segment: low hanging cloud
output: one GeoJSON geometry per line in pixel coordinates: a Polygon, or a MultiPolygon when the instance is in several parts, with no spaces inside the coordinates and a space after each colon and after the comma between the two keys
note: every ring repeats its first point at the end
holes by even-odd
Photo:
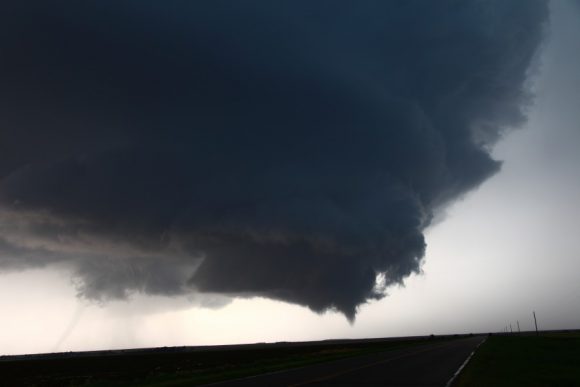
{"type": "Polygon", "coordinates": [[[501,164],[490,157],[489,149],[506,129],[522,124],[531,96],[526,86],[530,68],[542,39],[547,13],[545,1],[302,1],[120,2],[107,0],[95,2],[8,1],[0,6],[0,271],[53,265],[73,270],[81,296],[102,300],[124,298],[135,292],[163,295],[207,293],[237,297],[261,296],[304,305],[316,311],[338,310],[352,320],[359,305],[384,296],[384,289],[419,271],[426,248],[423,232],[436,212],[497,172],[501,164]]]}

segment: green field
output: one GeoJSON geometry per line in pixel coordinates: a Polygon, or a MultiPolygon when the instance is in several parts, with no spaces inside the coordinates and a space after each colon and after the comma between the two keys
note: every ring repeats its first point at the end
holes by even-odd
{"type": "Polygon", "coordinates": [[[580,335],[576,333],[565,334],[553,333],[539,336],[492,336],[482,345],[459,376],[454,386],[493,386],[497,387],[506,386],[524,386],[528,387],[543,386],[580,386],[580,335]]]}
{"type": "Polygon", "coordinates": [[[24,359],[13,361],[0,361],[0,385],[80,386],[118,386],[122,385],[147,386],[166,386],[195,385],[248,376],[291,368],[354,356],[461,337],[456,335],[453,337],[430,337],[401,339],[347,340],[336,342],[288,343],[198,348],[163,348],[115,353],[73,354],[54,357],[24,359]]]}

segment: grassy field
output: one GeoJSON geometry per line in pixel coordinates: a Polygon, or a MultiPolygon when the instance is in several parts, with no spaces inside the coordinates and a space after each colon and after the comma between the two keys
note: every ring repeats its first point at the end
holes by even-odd
{"type": "Polygon", "coordinates": [[[565,334],[559,333],[538,336],[492,336],[480,347],[458,378],[455,386],[497,386],[524,386],[528,387],[543,386],[580,386],[580,334],[576,333],[565,334]]]}
{"type": "Polygon", "coordinates": [[[286,369],[353,356],[439,341],[452,339],[452,337],[428,337],[399,340],[386,339],[368,340],[350,340],[339,342],[286,343],[220,347],[196,348],[175,348],[103,353],[75,354],[0,361],[0,384],[24,386],[30,385],[49,386],[117,386],[123,385],[146,386],[166,386],[195,385],[286,369]]]}

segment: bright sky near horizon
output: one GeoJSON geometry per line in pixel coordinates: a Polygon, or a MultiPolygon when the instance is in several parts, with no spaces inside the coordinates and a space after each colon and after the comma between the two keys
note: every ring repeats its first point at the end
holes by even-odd
{"type": "Polygon", "coordinates": [[[580,222],[580,69],[580,4],[572,1],[552,0],[548,34],[530,79],[536,95],[523,128],[511,132],[499,141],[492,151],[495,158],[503,161],[502,170],[446,209],[425,232],[427,248],[421,274],[413,274],[405,280],[405,286],[392,285],[384,299],[362,305],[352,325],[341,313],[329,311],[318,314],[305,307],[264,298],[234,299],[228,303],[221,298],[196,300],[194,296],[156,296],[134,295],[130,301],[113,301],[98,303],[77,298],[76,289],[67,272],[56,265],[19,271],[0,271],[0,355],[28,353],[122,348],[311,340],[499,331],[519,321],[522,330],[532,329],[532,310],[536,311],[540,329],[580,328],[580,222]]]}

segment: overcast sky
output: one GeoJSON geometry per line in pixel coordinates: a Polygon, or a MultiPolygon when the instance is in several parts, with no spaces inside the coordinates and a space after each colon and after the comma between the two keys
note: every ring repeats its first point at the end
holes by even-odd
{"type": "MultiPolygon", "coordinates": [[[[99,15],[81,21],[83,36],[71,38],[70,45],[87,40],[102,56],[91,69],[91,49],[75,51],[57,46],[55,57],[47,57],[34,34],[15,33],[0,43],[14,57],[3,62],[1,79],[10,81],[1,96],[11,109],[0,122],[5,140],[0,157],[0,352],[4,354],[158,346],[238,343],[498,331],[518,321],[522,329],[532,329],[532,310],[536,311],[541,330],[580,327],[580,246],[580,173],[580,5],[573,1],[551,1],[548,27],[543,31],[541,2],[513,2],[513,9],[499,2],[452,12],[443,8],[437,24],[421,17],[411,28],[405,21],[416,20],[416,9],[399,9],[383,28],[381,17],[371,18],[367,27],[343,35],[370,15],[368,10],[339,7],[326,19],[315,5],[304,25],[294,23],[304,9],[292,6],[277,11],[258,1],[251,3],[258,11],[202,9],[201,27],[179,26],[168,28],[157,17],[150,32],[136,28],[109,48],[99,45],[108,32],[98,21],[112,19],[112,32],[134,15],[135,9],[103,8],[99,15]],[[123,39],[153,42],[159,37],[175,43],[158,51],[137,47],[116,62],[105,57],[123,51],[123,39]],[[241,31],[237,40],[218,28],[225,21],[241,31]],[[203,60],[183,54],[190,45],[208,55],[203,60]],[[277,23],[283,23],[273,34],[276,44],[260,35],[277,23]],[[139,82],[158,71],[165,74],[145,87],[139,82]],[[129,77],[133,60],[151,60],[129,77]],[[210,36],[215,46],[205,47],[199,35],[210,36]],[[180,146],[195,141],[193,157],[180,146]],[[471,47],[485,56],[465,58],[471,47]],[[431,49],[425,42],[433,35],[440,37],[431,49]],[[334,108],[341,111],[336,120],[326,117],[334,108]],[[192,67],[208,81],[188,75],[192,67]],[[175,55],[180,64],[157,58],[175,55]],[[248,32],[247,20],[258,27],[248,32]],[[525,89],[536,95],[529,102],[525,89]]],[[[46,23],[48,47],[79,25],[46,23]]],[[[157,10],[150,1],[138,17],[151,18],[157,10]]],[[[43,23],[42,7],[27,23],[43,23]]],[[[71,21],[65,11],[54,19],[71,21]]],[[[16,5],[8,10],[22,16],[16,5]]]]}

